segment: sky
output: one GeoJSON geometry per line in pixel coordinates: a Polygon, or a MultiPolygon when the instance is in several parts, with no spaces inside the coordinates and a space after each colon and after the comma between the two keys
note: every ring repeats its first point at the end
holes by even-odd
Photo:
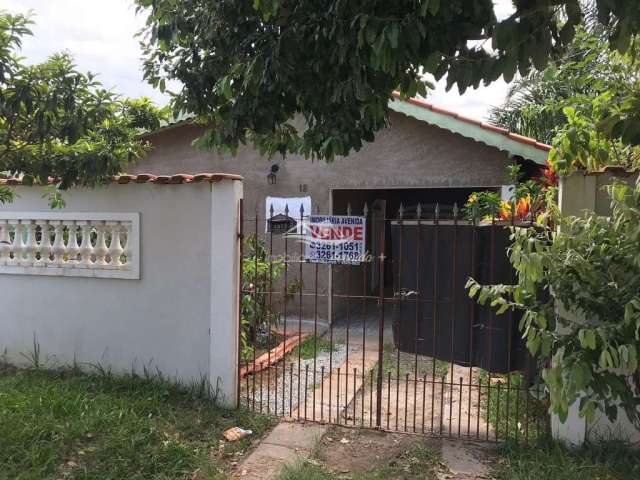
{"type": "MultiPolygon", "coordinates": [[[[138,39],[134,36],[146,22],[143,14],[137,14],[132,0],[0,0],[0,8],[15,13],[26,13],[31,10],[34,14],[33,37],[27,37],[23,43],[22,55],[30,63],[40,62],[53,53],[65,50],[72,54],[79,69],[98,74],[98,78],[105,86],[129,97],[149,96],[158,103],[165,104],[168,100],[167,96],[154,89],[143,80],[141,66],[141,52],[138,39]]],[[[436,91],[430,93],[428,101],[442,107],[449,108],[472,117],[484,119],[490,107],[501,104],[506,94],[507,85],[500,80],[487,87],[467,91],[463,96],[458,95],[455,87],[447,93],[441,81],[437,86],[436,91]]],[[[498,17],[507,16],[511,9],[511,0],[494,0],[498,17]]]]}

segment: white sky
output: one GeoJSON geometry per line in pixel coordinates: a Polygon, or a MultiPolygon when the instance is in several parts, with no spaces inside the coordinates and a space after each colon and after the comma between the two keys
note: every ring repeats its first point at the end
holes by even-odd
{"type": "MultiPolygon", "coordinates": [[[[164,105],[168,99],[143,81],[140,61],[141,51],[135,33],[143,26],[145,19],[143,15],[137,15],[132,0],[0,0],[0,9],[25,13],[32,9],[36,24],[32,26],[34,36],[25,38],[22,54],[31,63],[40,62],[53,53],[64,50],[71,52],[80,70],[96,73],[105,86],[130,97],[147,96],[164,105]]],[[[428,100],[436,105],[453,109],[468,116],[479,118],[484,118],[489,107],[501,104],[508,88],[504,82],[498,81],[487,87],[467,91],[464,96],[457,95],[455,87],[448,93],[441,84],[430,96],[428,100]]],[[[499,17],[507,15],[511,8],[511,0],[495,0],[499,17]]]]}

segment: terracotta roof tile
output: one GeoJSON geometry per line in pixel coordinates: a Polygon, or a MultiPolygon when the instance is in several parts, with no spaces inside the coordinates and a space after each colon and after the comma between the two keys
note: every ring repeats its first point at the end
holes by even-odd
{"type": "Polygon", "coordinates": [[[504,134],[510,134],[509,130],[506,129],[489,123],[483,122],[481,126],[486,129],[497,133],[504,134]]]}
{"type": "Polygon", "coordinates": [[[196,182],[211,180],[212,174],[202,173],[201,174],[197,174],[193,176],[193,181],[196,182]]]}
{"type": "Polygon", "coordinates": [[[131,175],[123,175],[119,176],[115,176],[113,180],[120,184],[126,184],[132,181],[135,177],[131,175]]]}
{"type": "MultiPolygon", "coordinates": [[[[423,108],[475,125],[486,130],[506,136],[511,139],[520,143],[530,145],[540,150],[546,151],[550,151],[552,147],[529,137],[524,136],[511,132],[506,129],[466,116],[444,108],[435,106],[423,100],[415,98],[406,100],[410,103],[423,108]]],[[[399,92],[393,92],[393,96],[399,100],[400,96],[399,92]]]]}
{"type": "Polygon", "coordinates": [[[135,182],[138,183],[145,183],[149,182],[152,183],[155,181],[156,177],[155,175],[149,174],[140,174],[136,176],[135,182]]]}
{"type": "MultiPolygon", "coordinates": [[[[152,174],[144,173],[136,175],[125,174],[112,177],[112,183],[124,184],[133,183],[144,184],[142,183],[165,184],[182,184],[196,182],[207,181],[212,183],[224,180],[243,180],[242,176],[234,174],[218,173],[203,173],[192,175],[188,174],[162,175],[157,176],[152,174]]],[[[0,178],[0,185],[22,185],[22,180],[19,178],[12,178],[4,179],[0,178]]],[[[49,178],[47,184],[55,184],[57,180],[49,178]]]]}

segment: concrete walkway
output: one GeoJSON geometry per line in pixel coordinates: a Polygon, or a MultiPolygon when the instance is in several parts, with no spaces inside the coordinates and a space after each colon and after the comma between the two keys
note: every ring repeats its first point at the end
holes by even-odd
{"type": "Polygon", "coordinates": [[[441,452],[441,462],[447,468],[448,472],[438,475],[440,480],[478,480],[490,478],[490,473],[491,469],[488,460],[487,449],[487,445],[478,443],[450,440],[443,440],[441,452]]]}
{"type": "Polygon", "coordinates": [[[308,458],[312,453],[317,441],[326,433],[328,427],[324,425],[280,422],[269,434],[241,464],[231,478],[249,480],[261,480],[272,479],[276,477],[284,465],[291,465],[302,458],[308,458]]]}

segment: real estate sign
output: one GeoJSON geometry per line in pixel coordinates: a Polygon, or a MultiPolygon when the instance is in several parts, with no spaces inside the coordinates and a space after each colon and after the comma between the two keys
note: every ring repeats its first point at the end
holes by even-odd
{"type": "Polygon", "coordinates": [[[311,215],[305,223],[304,230],[306,247],[305,260],[314,263],[349,264],[359,264],[364,261],[366,245],[365,241],[366,227],[366,217],[356,216],[324,215],[311,215]]]}

